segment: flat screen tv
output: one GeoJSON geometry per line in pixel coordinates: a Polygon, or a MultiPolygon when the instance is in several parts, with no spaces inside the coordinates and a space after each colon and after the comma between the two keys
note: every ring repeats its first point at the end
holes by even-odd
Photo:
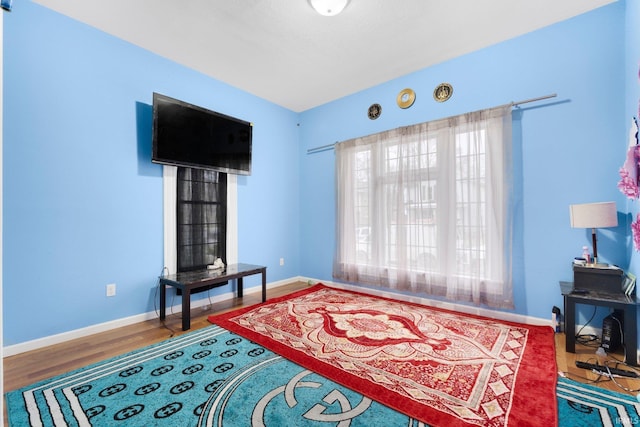
{"type": "Polygon", "coordinates": [[[251,175],[252,127],[251,123],[184,102],[158,93],[153,93],[153,100],[152,162],[162,164],[194,168],[209,169],[232,174],[251,175]]]}

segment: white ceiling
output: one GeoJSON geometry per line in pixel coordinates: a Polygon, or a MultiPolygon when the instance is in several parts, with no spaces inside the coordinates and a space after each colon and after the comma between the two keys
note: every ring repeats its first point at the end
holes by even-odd
{"type": "Polygon", "coordinates": [[[207,75],[294,111],[300,112],[404,75],[572,17],[616,0],[352,0],[342,14],[334,17],[320,16],[313,11],[306,0],[52,0],[34,0],[40,4],[207,75]]]}

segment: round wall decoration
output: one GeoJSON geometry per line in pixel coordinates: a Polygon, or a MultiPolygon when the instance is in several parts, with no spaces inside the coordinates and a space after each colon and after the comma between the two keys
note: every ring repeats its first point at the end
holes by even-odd
{"type": "Polygon", "coordinates": [[[433,95],[434,99],[438,102],[443,102],[448,100],[452,96],[453,90],[452,86],[448,83],[440,83],[435,89],[433,95]]]}
{"type": "Polygon", "coordinates": [[[398,93],[397,100],[396,99],[397,104],[400,108],[405,109],[411,107],[415,101],[416,96],[414,91],[410,88],[406,88],[398,93]]]}
{"type": "Polygon", "coordinates": [[[370,106],[368,110],[368,115],[369,119],[374,120],[378,118],[381,114],[382,108],[380,104],[375,103],[370,106]]]}

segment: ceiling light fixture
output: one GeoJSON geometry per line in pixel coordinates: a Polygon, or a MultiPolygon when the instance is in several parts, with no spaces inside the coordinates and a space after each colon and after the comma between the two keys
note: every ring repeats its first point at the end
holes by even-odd
{"type": "Polygon", "coordinates": [[[348,4],[350,0],[308,0],[309,3],[316,12],[324,16],[333,16],[337,15],[343,11],[348,4]]]}

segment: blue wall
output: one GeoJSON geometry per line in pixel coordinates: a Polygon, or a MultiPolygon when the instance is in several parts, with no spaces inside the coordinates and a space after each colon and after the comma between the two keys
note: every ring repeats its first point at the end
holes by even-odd
{"type": "MultiPolygon", "coordinates": [[[[162,201],[162,166],[150,163],[152,92],[156,91],[254,123],[254,159],[252,176],[238,178],[239,260],[266,266],[270,283],[298,275],[298,229],[290,224],[299,224],[298,141],[297,114],[219,82],[30,2],[14,2],[13,12],[4,16],[4,269],[4,345],[10,345],[154,310],[155,281],[163,266],[162,201]],[[117,284],[117,296],[105,297],[105,284],[117,284]],[[286,258],[284,267],[279,265],[280,257],[286,258]]],[[[246,278],[246,287],[259,286],[259,277],[246,278]]]]}
{"type": "MultiPolygon", "coordinates": [[[[569,204],[616,200],[622,219],[627,205],[617,188],[618,170],[624,159],[626,143],[623,70],[625,65],[624,38],[625,3],[619,2],[572,19],[417,72],[308,111],[301,114],[301,188],[303,196],[301,210],[302,272],[319,279],[330,280],[334,239],[334,223],[326,218],[334,218],[334,151],[306,154],[307,149],[389,129],[554,93],[558,94],[557,98],[534,104],[525,104],[514,114],[520,166],[515,184],[520,190],[517,211],[514,277],[515,313],[547,319],[554,305],[563,306],[557,281],[572,280],[571,260],[580,254],[582,245],[591,245],[589,232],[569,227],[569,204]],[[449,82],[454,87],[453,98],[442,104],[433,101],[433,90],[440,82],[449,82]],[[407,87],[417,92],[416,102],[410,109],[402,110],[395,103],[398,92],[407,87]],[[368,120],[366,110],[373,103],[382,104],[382,115],[375,121],[368,120]]],[[[626,267],[628,262],[627,227],[622,225],[615,229],[601,231],[599,235],[599,253],[603,261],[626,267]]]]}
{"type": "Polygon", "coordinates": [[[162,167],[150,163],[151,96],[154,91],[254,122],[254,174],[238,178],[239,260],[267,265],[270,283],[300,275],[330,281],[334,242],[334,152],[307,155],[307,149],[380,131],[557,92],[558,97],[541,103],[524,105],[515,114],[520,166],[515,188],[520,188],[516,229],[515,313],[548,319],[552,305],[562,306],[557,281],[572,279],[571,259],[590,243],[589,233],[569,228],[568,205],[574,203],[616,200],[621,220],[620,228],[600,232],[599,252],[604,260],[640,272],[628,235],[628,212],[638,211],[637,202],[627,202],[617,188],[618,170],[625,156],[629,120],[638,110],[638,2],[620,1],[578,17],[383,84],[299,114],[287,110],[150,53],[30,2],[18,2],[4,20],[4,278],[4,345],[10,345],[154,310],[154,285],[162,266],[162,167]],[[414,89],[418,98],[411,108],[403,111],[395,105],[396,93],[407,87],[414,89]],[[442,81],[453,84],[454,96],[442,105],[432,99],[433,88],[442,81]],[[371,122],[365,113],[371,103],[380,103],[384,109],[379,119],[371,122]],[[105,284],[114,282],[119,287],[116,298],[105,297],[105,284]]]}

